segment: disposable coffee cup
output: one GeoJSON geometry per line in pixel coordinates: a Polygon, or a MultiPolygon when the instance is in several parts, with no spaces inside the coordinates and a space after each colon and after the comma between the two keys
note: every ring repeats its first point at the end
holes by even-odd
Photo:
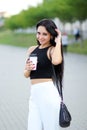
{"type": "Polygon", "coordinates": [[[37,55],[35,54],[31,54],[30,57],[30,61],[32,61],[32,62],[35,66],[33,70],[36,70],[37,68],[37,55]]]}

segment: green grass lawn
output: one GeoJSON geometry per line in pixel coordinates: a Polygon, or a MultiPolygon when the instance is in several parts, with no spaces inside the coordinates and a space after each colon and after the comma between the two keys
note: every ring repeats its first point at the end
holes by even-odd
{"type": "Polygon", "coordinates": [[[0,32],[0,44],[4,44],[9,45],[23,47],[28,47],[32,45],[35,45],[36,43],[36,41],[35,34],[27,34],[17,33],[10,31],[3,31],[5,32],[0,32]]]}
{"type": "MultiPolygon", "coordinates": [[[[30,34],[16,33],[12,31],[8,31],[10,30],[6,31],[1,31],[0,34],[0,44],[12,45],[12,46],[27,47],[28,49],[29,46],[36,45],[37,44],[35,36],[36,38],[36,35],[34,34],[30,34]]],[[[74,43],[70,45],[68,45],[68,52],[76,53],[83,54],[87,54],[87,40],[83,40],[85,41],[82,41],[78,43],[74,43]]]]}
{"type": "Polygon", "coordinates": [[[82,54],[86,54],[87,56],[87,40],[83,40],[85,41],[82,41],[78,43],[76,42],[68,46],[68,52],[77,53],[82,54]]]}

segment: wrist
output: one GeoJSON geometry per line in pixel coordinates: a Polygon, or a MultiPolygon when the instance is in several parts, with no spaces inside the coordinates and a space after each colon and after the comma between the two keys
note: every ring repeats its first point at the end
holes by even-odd
{"type": "Polygon", "coordinates": [[[24,71],[24,75],[27,79],[29,76],[31,71],[26,69],[24,71]]]}
{"type": "Polygon", "coordinates": [[[58,44],[62,42],[62,36],[58,36],[56,40],[56,44],[58,44]]]}
{"type": "Polygon", "coordinates": [[[62,40],[62,36],[58,36],[58,40],[61,41],[62,40]]]}
{"type": "Polygon", "coordinates": [[[26,69],[23,71],[30,73],[32,71],[30,70],[26,69]]]}
{"type": "Polygon", "coordinates": [[[62,43],[62,39],[58,39],[56,43],[56,45],[61,45],[62,43]]]}

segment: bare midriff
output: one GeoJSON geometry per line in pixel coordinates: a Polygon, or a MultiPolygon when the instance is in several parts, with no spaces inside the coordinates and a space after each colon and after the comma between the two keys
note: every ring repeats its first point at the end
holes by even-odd
{"type": "Polygon", "coordinates": [[[52,81],[52,79],[51,78],[48,78],[44,79],[31,79],[31,84],[43,83],[44,82],[52,81]]]}

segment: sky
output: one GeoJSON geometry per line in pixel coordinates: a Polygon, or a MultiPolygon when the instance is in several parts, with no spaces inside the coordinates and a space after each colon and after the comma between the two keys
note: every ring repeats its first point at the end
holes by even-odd
{"type": "Polygon", "coordinates": [[[11,15],[18,14],[21,10],[26,9],[30,6],[37,6],[37,4],[42,3],[43,0],[0,0],[0,12],[4,11],[8,14],[11,15]]]}

